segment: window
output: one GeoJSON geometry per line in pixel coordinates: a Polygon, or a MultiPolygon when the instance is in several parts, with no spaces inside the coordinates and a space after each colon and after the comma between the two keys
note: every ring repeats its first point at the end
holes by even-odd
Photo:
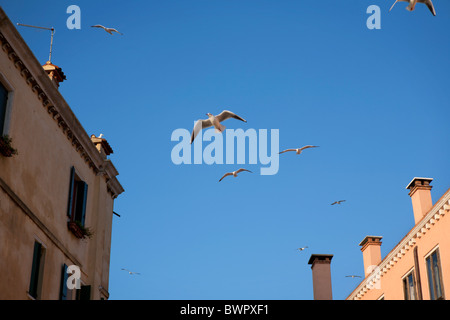
{"type": "Polygon", "coordinates": [[[414,275],[414,270],[411,270],[403,279],[403,280],[404,300],[416,300],[417,298],[416,289],[416,285],[414,275]]]}
{"type": "Polygon", "coordinates": [[[4,128],[5,124],[6,112],[8,96],[8,90],[4,87],[2,83],[0,81],[0,136],[4,134],[4,128]]]}
{"type": "Polygon", "coordinates": [[[30,282],[29,291],[28,290],[29,295],[35,299],[40,299],[40,294],[42,283],[42,279],[44,260],[44,256],[45,250],[41,243],[37,242],[34,243],[33,258],[32,265],[30,282]]]}
{"type": "Polygon", "coordinates": [[[71,294],[71,290],[69,290],[67,284],[68,276],[67,270],[68,266],[65,264],[63,264],[62,269],[61,279],[60,290],[60,300],[70,300],[71,294]]]}
{"type": "Polygon", "coordinates": [[[442,275],[441,270],[439,252],[437,248],[434,252],[429,255],[426,259],[427,272],[430,294],[430,300],[444,300],[444,296],[442,282],[442,275]]]}
{"type": "Polygon", "coordinates": [[[81,285],[81,288],[76,290],[76,300],[91,300],[91,286],[89,285],[81,285]]]}
{"type": "Polygon", "coordinates": [[[88,185],[77,175],[74,167],[72,167],[71,172],[69,194],[68,217],[70,222],[75,222],[80,224],[84,227],[85,221],[86,206],[88,185]]]}

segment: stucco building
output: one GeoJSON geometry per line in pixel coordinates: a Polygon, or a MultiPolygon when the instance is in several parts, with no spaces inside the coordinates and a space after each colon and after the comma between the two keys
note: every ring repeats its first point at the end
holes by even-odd
{"type": "Polygon", "coordinates": [[[30,299],[54,300],[61,299],[108,299],[110,252],[114,199],[124,191],[117,178],[118,173],[108,156],[114,151],[105,139],[87,134],[58,89],[66,77],[61,68],[49,62],[43,65],[37,60],[3,10],[0,8],[0,234],[0,300],[11,299],[23,300],[30,299]],[[76,285],[72,290],[68,283],[76,285]]]}
{"type": "Polygon", "coordinates": [[[382,236],[366,236],[360,243],[363,259],[365,274],[365,278],[347,298],[349,300],[449,300],[450,291],[450,189],[433,205],[431,195],[431,183],[433,179],[427,178],[414,178],[407,186],[412,202],[412,207],[415,221],[415,225],[393,249],[382,259],[380,248],[382,236]]]}

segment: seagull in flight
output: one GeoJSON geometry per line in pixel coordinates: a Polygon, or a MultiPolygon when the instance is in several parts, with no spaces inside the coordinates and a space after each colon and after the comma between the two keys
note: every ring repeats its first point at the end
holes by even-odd
{"type": "Polygon", "coordinates": [[[357,278],[361,278],[361,276],[355,275],[348,275],[345,277],[357,278]]]}
{"type": "Polygon", "coordinates": [[[302,251],[304,250],[309,247],[307,246],[299,248],[298,248],[295,250],[302,251]]]}
{"type": "Polygon", "coordinates": [[[209,119],[199,120],[197,121],[194,126],[191,137],[191,145],[198,133],[203,129],[214,126],[217,132],[223,132],[227,128],[220,123],[230,118],[233,118],[244,122],[248,122],[231,111],[225,110],[220,113],[220,114],[215,116],[210,113],[206,113],[209,119]]]}
{"type": "Polygon", "coordinates": [[[135,274],[140,275],[140,273],[130,271],[130,270],[122,268],[121,270],[127,271],[130,275],[131,275],[135,274]]]}
{"type": "Polygon", "coordinates": [[[307,145],[305,146],[300,148],[292,149],[287,149],[283,151],[279,152],[279,154],[285,153],[286,152],[295,151],[297,155],[298,154],[301,154],[303,150],[310,148],[315,148],[320,146],[308,145],[307,145]]]}
{"type": "Polygon", "coordinates": [[[224,175],[219,181],[219,182],[223,180],[226,177],[232,175],[235,177],[237,177],[237,174],[243,171],[246,171],[252,173],[252,172],[246,169],[240,168],[242,169],[239,169],[233,172],[229,172],[224,175]]]}
{"type": "Polygon", "coordinates": [[[343,202],[347,201],[345,200],[338,200],[340,201],[336,201],[331,204],[331,205],[340,204],[343,202]]]}
{"type": "Polygon", "coordinates": [[[99,25],[94,25],[90,27],[100,28],[103,29],[110,34],[113,35],[113,32],[115,32],[121,35],[123,35],[123,34],[119,32],[119,31],[114,28],[108,28],[98,24],[99,25]]]}
{"type": "Polygon", "coordinates": [[[436,12],[434,8],[433,4],[431,0],[396,0],[392,6],[391,7],[389,11],[391,11],[394,6],[397,2],[402,1],[409,2],[409,5],[405,8],[409,11],[413,11],[414,10],[417,3],[422,3],[426,4],[430,11],[434,16],[436,16],[436,12]]]}

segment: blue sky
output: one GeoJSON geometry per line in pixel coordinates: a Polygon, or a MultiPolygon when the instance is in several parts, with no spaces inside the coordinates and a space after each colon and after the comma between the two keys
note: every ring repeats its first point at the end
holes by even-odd
{"type": "MultiPolygon", "coordinates": [[[[107,1],[0,1],[12,22],[56,28],[52,62],[61,67],[68,77],[59,89],[89,134],[104,134],[115,151],[111,157],[120,174],[118,178],[126,190],[115,202],[115,209],[122,217],[114,216],[109,287],[110,299],[274,299],[313,299],[311,268],[307,263],[311,254],[334,254],[331,266],[334,299],[345,299],[360,281],[344,277],[350,274],[364,275],[363,260],[358,244],[367,235],[383,235],[382,256],[386,255],[414,225],[414,217],[406,186],[414,176],[434,178],[432,194],[434,202],[450,187],[449,157],[450,47],[450,2],[435,0],[436,18],[420,3],[412,13],[405,10],[406,3],[399,3],[388,13],[393,1],[370,0],[347,0],[345,5],[336,1],[272,0],[107,1]],[[313,144],[321,147],[305,151],[301,156],[287,154],[281,155],[279,172],[272,176],[259,175],[259,164],[245,166],[256,173],[217,181],[225,173],[242,165],[174,165],[171,160],[172,131],[179,128],[192,129],[193,122],[209,112],[216,114],[224,109],[231,110],[248,120],[247,124],[227,119],[226,128],[280,129],[280,149],[313,144]],[[374,3],[381,8],[381,30],[368,30],[366,8],[374,3]],[[74,4],[81,8],[81,30],[66,29],[67,7],[74,4]],[[114,27],[125,34],[111,36],[99,29],[90,28],[94,23],[114,27]],[[120,268],[141,272],[140,276],[130,276],[120,268]],[[341,206],[329,206],[334,200],[347,199],[341,206]],[[309,248],[301,253],[295,250],[303,245],[309,248]]],[[[48,59],[50,32],[17,27],[41,64],[48,59]]]]}

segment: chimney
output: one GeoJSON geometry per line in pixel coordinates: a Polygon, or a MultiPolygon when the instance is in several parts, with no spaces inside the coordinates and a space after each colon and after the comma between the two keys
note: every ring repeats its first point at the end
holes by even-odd
{"type": "Polygon", "coordinates": [[[370,274],[381,261],[381,252],[380,247],[382,243],[381,241],[382,237],[380,236],[367,236],[358,244],[362,247],[361,250],[363,253],[363,260],[364,264],[365,276],[366,277],[370,274]]]}
{"type": "Polygon", "coordinates": [[[52,82],[56,87],[57,88],[59,88],[59,84],[65,80],[66,80],[66,77],[61,68],[55,65],[54,65],[49,61],[48,60],[44,66],[43,64],[43,68],[48,75],[52,82]]]}
{"type": "Polygon", "coordinates": [[[312,254],[309,260],[308,264],[312,265],[311,268],[312,270],[313,282],[314,300],[332,300],[331,274],[330,267],[331,260],[334,255],[324,254],[312,254]]]}
{"type": "Polygon", "coordinates": [[[113,151],[106,139],[102,138],[102,134],[98,137],[94,136],[96,135],[91,135],[91,140],[94,144],[100,153],[103,158],[106,159],[108,155],[112,154],[114,152],[113,151]]]}
{"type": "Polygon", "coordinates": [[[412,203],[415,222],[416,225],[422,218],[433,206],[432,202],[431,193],[432,186],[429,185],[433,179],[429,178],[422,178],[416,177],[408,184],[409,185],[405,188],[410,190],[409,195],[411,197],[412,203]]]}

